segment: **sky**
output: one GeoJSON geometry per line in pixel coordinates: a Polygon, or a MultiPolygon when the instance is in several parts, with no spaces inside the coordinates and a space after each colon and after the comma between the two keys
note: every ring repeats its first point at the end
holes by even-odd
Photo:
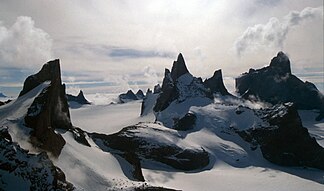
{"type": "Polygon", "coordinates": [[[75,93],[81,88],[86,93],[121,92],[130,88],[134,89],[151,87],[162,80],[164,68],[170,68],[180,52],[184,55],[188,68],[193,75],[204,78],[211,77],[215,70],[222,69],[225,83],[229,89],[234,89],[234,78],[247,71],[251,68],[260,68],[266,66],[278,51],[283,51],[289,56],[293,73],[303,80],[312,81],[323,93],[324,87],[323,36],[323,0],[230,0],[87,0],[44,0],[1,0],[0,5],[0,91],[8,95],[14,96],[20,91],[24,79],[29,75],[38,72],[42,65],[52,59],[59,58],[61,62],[62,76],[63,80],[67,85],[67,91],[75,93]]]}

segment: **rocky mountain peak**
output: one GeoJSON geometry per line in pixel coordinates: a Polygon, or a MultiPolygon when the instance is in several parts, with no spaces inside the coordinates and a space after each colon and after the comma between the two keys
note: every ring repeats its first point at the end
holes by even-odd
{"type": "Polygon", "coordinates": [[[72,96],[74,95],[67,94],[67,98],[69,102],[70,101],[76,102],[80,104],[90,104],[90,103],[85,97],[82,90],[80,90],[79,94],[76,96],[72,96]]]}
{"type": "Polygon", "coordinates": [[[20,94],[20,96],[24,95],[39,85],[47,81],[50,82],[48,86],[42,90],[42,92],[36,97],[31,105],[28,109],[27,113],[24,119],[26,126],[33,129],[31,133],[31,141],[34,146],[50,152],[55,156],[59,156],[60,153],[65,143],[63,137],[54,131],[56,128],[69,130],[73,128],[70,118],[69,108],[66,97],[65,86],[61,80],[60,63],[58,58],[43,65],[42,69],[36,74],[30,76],[25,80],[23,89],[20,94]]]}
{"type": "Polygon", "coordinates": [[[142,90],[140,89],[139,89],[136,94],[135,94],[138,99],[143,99],[145,96],[142,90]]]}
{"type": "Polygon", "coordinates": [[[321,114],[318,118],[318,120],[322,119],[324,115],[324,98],[320,91],[319,92],[315,85],[309,82],[304,82],[297,77],[291,73],[290,62],[288,57],[283,52],[279,52],[276,57],[273,58],[270,63],[270,66],[259,69],[256,70],[252,69],[247,73],[242,74],[240,77],[236,78],[236,87],[237,91],[243,98],[248,99],[255,100],[255,99],[267,102],[273,104],[278,104],[288,102],[293,102],[298,109],[317,109],[321,110],[321,114]]]}
{"type": "Polygon", "coordinates": [[[286,73],[291,74],[290,60],[289,59],[287,55],[281,51],[279,52],[278,52],[277,56],[272,59],[270,63],[270,68],[275,69],[280,74],[284,75],[288,74],[286,73]]]}
{"type": "Polygon", "coordinates": [[[120,104],[121,103],[126,103],[130,101],[139,100],[144,99],[145,96],[142,90],[140,88],[136,93],[136,94],[131,90],[129,90],[125,93],[123,93],[118,96],[120,104]]]}
{"type": "Polygon", "coordinates": [[[178,56],[177,61],[174,61],[171,71],[171,76],[174,82],[177,78],[178,78],[184,74],[189,73],[188,69],[187,68],[183,57],[181,53],[178,56]]]}
{"type": "Polygon", "coordinates": [[[191,75],[186,67],[185,62],[181,53],[180,53],[176,61],[174,61],[171,72],[169,69],[165,69],[164,78],[162,84],[161,92],[158,97],[155,105],[153,109],[156,112],[162,111],[168,107],[171,103],[171,102],[175,101],[179,103],[184,101],[190,98],[212,98],[212,94],[210,92],[203,84],[201,78],[197,78],[191,75]]]}
{"type": "Polygon", "coordinates": [[[230,95],[230,94],[227,90],[223,82],[222,71],[220,69],[215,71],[213,76],[211,78],[207,79],[203,82],[204,86],[209,89],[212,93],[220,93],[222,95],[230,95]]]}
{"type": "Polygon", "coordinates": [[[54,83],[61,84],[61,80],[60,63],[59,59],[55,59],[55,60],[50,61],[43,65],[42,69],[36,74],[30,76],[26,79],[24,83],[23,90],[20,92],[19,97],[25,94],[42,83],[46,81],[51,81],[52,85],[54,83]]]}

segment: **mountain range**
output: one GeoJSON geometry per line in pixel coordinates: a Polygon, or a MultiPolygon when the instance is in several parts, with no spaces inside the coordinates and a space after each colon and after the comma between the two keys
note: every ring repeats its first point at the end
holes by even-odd
{"type": "Polygon", "coordinates": [[[306,128],[303,124],[323,124],[324,112],[324,97],[312,82],[304,82],[291,73],[290,59],[283,52],[279,52],[271,61],[269,66],[259,69],[252,69],[236,78],[237,95],[230,94],[224,84],[221,70],[216,70],[210,78],[204,80],[191,74],[181,53],[173,63],[171,70],[165,69],[162,85],[155,85],[154,91],[148,90],[145,95],[141,90],[134,94],[133,90],[118,96],[120,104],[104,105],[93,105],[85,98],[81,90],[78,96],[67,95],[61,79],[60,61],[56,59],[44,64],[39,72],[27,78],[18,98],[0,107],[0,188],[4,190],[198,190],[216,190],[236,190],[245,185],[244,180],[250,185],[249,190],[272,190],[299,189],[304,185],[303,190],[324,190],[324,145],[323,141],[324,129],[320,126],[306,128]],[[274,174],[276,185],[266,180],[274,174]],[[71,102],[78,102],[79,107],[71,107],[71,102]],[[258,184],[265,185],[261,189],[258,184]],[[303,122],[305,115],[308,120],[303,122]],[[288,177],[290,182],[285,182],[288,177]]]}

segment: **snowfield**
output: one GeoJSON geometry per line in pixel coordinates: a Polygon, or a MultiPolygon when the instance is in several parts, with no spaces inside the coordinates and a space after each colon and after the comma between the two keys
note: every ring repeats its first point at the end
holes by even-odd
{"type": "MultiPolygon", "coordinates": [[[[179,132],[166,128],[171,134],[167,137],[168,133],[152,136],[156,139],[175,141],[172,134],[177,133],[182,139],[178,144],[194,147],[202,147],[212,154],[210,164],[207,168],[200,171],[182,172],[168,168],[154,169],[148,165],[144,165],[143,174],[148,184],[183,190],[250,190],[284,190],[317,191],[324,190],[324,172],[316,169],[293,167],[284,167],[273,164],[264,159],[259,149],[252,151],[250,145],[225,127],[229,125],[234,128],[243,129],[252,126],[256,128],[263,122],[249,109],[242,107],[242,115],[234,115],[236,107],[229,104],[218,104],[216,99],[214,104],[206,104],[185,108],[198,115],[198,126],[188,132],[179,132]]],[[[105,186],[122,184],[130,187],[137,183],[127,179],[120,168],[116,159],[112,154],[102,152],[92,141],[90,148],[78,144],[65,132],[64,137],[67,142],[59,159],[56,164],[63,169],[67,176],[67,179],[81,189],[88,190],[94,187],[98,190],[105,190],[105,186]]],[[[123,104],[92,105],[71,109],[71,116],[73,124],[89,132],[94,132],[110,134],[116,132],[129,125],[133,125],[139,122],[154,122],[154,116],[150,115],[143,117],[138,117],[141,105],[140,100],[123,104]]],[[[305,125],[321,144],[323,143],[324,121],[318,122],[314,120],[315,113],[311,111],[300,111],[303,120],[305,125]]],[[[143,124],[157,128],[155,124],[149,123],[143,124]]]]}

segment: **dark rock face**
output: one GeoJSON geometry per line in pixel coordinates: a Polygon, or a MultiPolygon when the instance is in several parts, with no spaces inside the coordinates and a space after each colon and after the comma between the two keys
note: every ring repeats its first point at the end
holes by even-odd
{"type": "Polygon", "coordinates": [[[80,90],[79,94],[76,96],[74,96],[69,94],[65,95],[67,96],[67,100],[70,101],[76,102],[82,105],[88,104],[92,104],[84,97],[84,95],[82,90],[80,90]]]}
{"type": "Polygon", "coordinates": [[[206,97],[212,99],[212,94],[209,90],[205,88],[201,79],[202,78],[197,78],[192,76],[189,72],[185,64],[182,54],[179,54],[177,61],[174,61],[171,72],[169,69],[165,69],[164,79],[163,79],[161,91],[155,105],[153,109],[156,112],[162,111],[169,106],[171,102],[175,101],[180,102],[184,101],[188,98],[201,97],[206,97]]]}
{"type": "Polygon", "coordinates": [[[171,102],[175,100],[178,96],[178,91],[177,93],[175,85],[172,79],[170,71],[167,69],[165,69],[164,77],[161,90],[160,96],[158,97],[156,105],[154,107],[154,111],[161,111],[168,107],[171,102]]]}
{"type": "Polygon", "coordinates": [[[239,135],[245,140],[255,145],[259,145],[265,159],[276,164],[287,166],[303,166],[312,167],[320,169],[324,169],[324,149],[317,143],[315,139],[310,136],[307,129],[302,126],[302,123],[295,106],[291,103],[288,104],[276,105],[271,108],[261,111],[260,116],[265,120],[269,122],[270,126],[266,127],[251,129],[238,132],[239,135]]]}
{"type": "Polygon", "coordinates": [[[122,156],[124,159],[132,165],[132,178],[137,181],[141,181],[144,182],[145,180],[142,172],[142,168],[141,165],[140,160],[137,155],[133,152],[125,152],[122,156]]]}
{"type": "Polygon", "coordinates": [[[196,119],[197,119],[196,115],[192,113],[187,113],[186,115],[177,121],[175,122],[174,129],[182,131],[186,131],[194,128],[196,123],[196,119]]]}
{"type": "Polygon", "coordinates": [[[154,88],[153,93],[156,94],[160,93],[161,92],[161,88],[160,84],[158,84],[154,86],[154,88]]]}
{"type": "MultiPolygon", "coordinates": [[[[99,147],[103,150],[110,150],[111,153],[114,150],[120,151],[124,153],[133,153],[138,156],[142,160],[151,160],[163,163],[172,167],[176,169],[183,170],[196,170],[205,167],[209,164],[209,155],[204,149],[200,150],[184,149],[178,146],[174,143],[167,144],[163,141],[159,142],[159,140],[153,140],[154,134],[145,133],[149,136],[152,135],[152,138],[146,137],[141,136],[141,131],[146,131],[148,127],[142,127],[139,125],[135,126],[130,126],[123,129],[117,133],[108,135],[93,133],[90,135],[94,141],[99,143],[99,147]]],[[[163,131],[158,129],[151,129],[159,133],[163,133],[163,131]]]]}
{"type": "Polygon", "coordinates": [[[0,106],[10,103],[12,100],[8,99],[10,100],[4,101],[5,102],[0,101],[0,106]]]}
{"type": "Polygon", "coordinates": [[[46,81],[51,81],[52,83],[56,82],[55,83],[61,84],[61,77],[59,60],[57,59],[55,60],[49,61],[48,63],[44,64],[41,70],[36,74],[32,75],[28,77],[27,78],[24,83],[23,90],[20,92],[19,97],[23,95],[36,87],[46,81]]]}
{"type": "Polygon", "coordinates": [[[46,81],[50,80],[50,83],[48,87],[44,88],[42,92],[35,98],[26,115],[24,119],[26,126],[33,129],[31,133],[31,141],[33,145],[37,147],[51,152],[54,156],[58,156],[65,143],[65,142],[61,135],[55,133],[54,129],[65,129],[67,130],[73,128],[70,119],[69,109],[68,107],[65,90],[65,85],[61,83],[60,68],[59,60],[55,60],[47,63],[42,67],[41,71],[34,75],[28,77],[25,81],[23,89],[20,94],[20,97],[38,85],[46,81]]]}
{"type": "Polygon", "coordinates": [[[77,142],[86,146],[91,147],[91,146],[87,140],[86,137],[87,137],[87,133],[85,132],[81,129],[77,127],[73,127],[75,128],[68,130],[71,132],[72,132],[74,138],[77,142]]]}
{"type": "Polygon", "coordinates": [[[128,90],[127,93],[120,94],[118,98],[119,98],[120,103],[126,103],[130,101],[139,100],[143,99],[145,96],[142,90],[138,90],[138,91],[135,95],[134,92],[132,90],[128,90]]]}
{"type": "Polygon", "coordinates": [[[187,68],[183,57],[181,53],[178,56],[177,61],[174,61],[171,72],[171,76],[174,82],[175,81],[180,77],[180,76],[184,74],[189,73],[188,69],[187,68]]]}
{"type": "Polygon", "coordinates": [[[36,155],[34,154],[28,154],[28,151],[24,150],[17,144],[12,142],[9,134],[5,128],[0,131],[0,160],[1,180],[0,184],[2,189],[10,188],[15,187],[19,189],[26,190],[73,190],[74,188],[72,184],[66,181],[65,176],[61,169],[55,166],[54,165],[45,152],[36,155]],[[16,182],[11,180],[18,180],[16,182]]]}
{"type": "Polygon", "coordinates": [[[142,90],[138,90],[136,94],[135,94],[138,99],[143,99],[145,96],[142,90]]]}
{"type": "Polygon", "coordinates": [[[230,95],[231,95],[227,90],[224,85],[223,81],[222,72],[221,70],[216,70],[218,71],[215,71],[213,76],[210,78],[205,80],[203,84],[204,84],[206,88],[210,89],[210,90],[213,94],[230,95]]]}
{"type": "Polygon", "coordinates": [[[290,60],[289,59],[287,55],[286,55],[281,51],[279,52],[278,52],[277,56],[272,59],[270,63],[270,67],[280,74],[281,75],[291,74],[290,60]]]}
{"type": "Polygon", "coordinates": [[[287,56],[283,52],[279,52],[277,56],[272,59],[269,66],[258,70],[250,69],[249,73],[242,74],[240,77],[236,78],[236,87],[237,91],[243,98],[253,100],[259,100],[275,104],[290,102],[294,103],[298,109],[319,109],[324,117],[324,97],[318,90],[315,85],[309,82],[304,82],[299,79],[291,73],[290,62],[287,56]]]}

